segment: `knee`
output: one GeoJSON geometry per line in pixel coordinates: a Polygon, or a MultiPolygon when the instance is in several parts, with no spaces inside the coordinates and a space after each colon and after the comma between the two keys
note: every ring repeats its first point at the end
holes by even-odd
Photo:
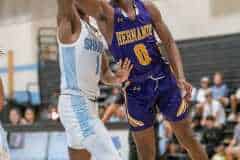
{"type": "Polygon", "coordinates": [[[237,97],[235,95],[231,95],[230,97],[231,103],[233,103],[237,101],[237,97]]]}
{"type": "Polygon", "coordinates": [[[189,134],[185,136],[184,136],[181,138],[179,138],[179,141],[182,147],[183,147],[187,150],[188,150],[194,146],[196,146],[197,142],[197,140],[195,138],[194,134],[189,134]]]}

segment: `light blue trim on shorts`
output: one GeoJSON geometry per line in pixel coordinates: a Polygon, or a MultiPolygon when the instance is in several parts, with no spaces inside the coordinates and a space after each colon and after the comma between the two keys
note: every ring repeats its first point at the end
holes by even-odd
{"type": "Polygon", "coordinates": [[[89,107],[87,103],[86,102],[85,98],[82,96],[76,96],[72,95],[71,98],[71,104],[73,111],[76,115],[78,121],[82,132],[83,132],[83,136],[86,137],[90,136],[90,135],[94,134],[94,128],[93,124],[89,123],[92,121],[92,116],[91,118],[89,112],[88,107],[89,107]]]}

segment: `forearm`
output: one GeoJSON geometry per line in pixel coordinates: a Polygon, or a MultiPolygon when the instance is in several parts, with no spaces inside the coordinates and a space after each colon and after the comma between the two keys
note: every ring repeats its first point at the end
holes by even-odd
{"type": "Polygon", "coordinates": [[[164,45],[166,50],[168,59],[171,67],[172,67],[174,73],[177,79],[185,79],[185,77],[183,69],[182,61],[179,50],[175,42],[173,41],[175,40],[170,40],[172,41],[168,42],[169,44],[164,45]]]}
{"type": "Polygon", "coordinates": [[[115,75],[112,71],[109,65],[109,59],[107,55],[107,53],[103,53],[102,58],[101,73],[101,79],[104,84],[111,85],[115,85],[120,83],[117,81],[119,81],[115,75]]]}
{"type": "Polygon", "coordinates": [[[72,18],[73,14],[72,9],[73,11],[73,0],[58,0],[58,9],[57,13],[58,11],[57,15],[58,14],[57,16],[58,20],[65,17],[66,19],[66,17],[68,18],[72,18]]]}
{"type": "Polygon", "coordinates": [[[111,104],[113,105],[108,106],[102,118],[102,122],[105,123],[107,122],[116,111],[117,110],[117,106],[115,104],[111,104]]]}
{"type": "Polygon", "coordinates": [[[119,80],[112,71],[108,70],[102,77],[101,80],[102,80],[104,84],[111,85],[120,85],[121,83],[119,80]]]}

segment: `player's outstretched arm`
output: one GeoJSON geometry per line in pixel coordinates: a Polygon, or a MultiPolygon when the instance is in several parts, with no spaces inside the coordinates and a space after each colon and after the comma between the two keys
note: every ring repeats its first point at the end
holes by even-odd
{"type": "Polygon", "coordinates": [[[190,84],[186,82],[186,81],[183,69],[182,60],[180,54],[180,52],[167,26],[164,22],[162,18],[161,14],[157,7],[151,2],[149,1],[145,1],[145,6],[148,10],[151,15],[154,27],[160,39],[161,39],[167,53],[167,56],[171,66],[178,81],[180,88],[186,91],[186,95],[188,99],[191,97],[191,92],[192,88],[190,84]]]}

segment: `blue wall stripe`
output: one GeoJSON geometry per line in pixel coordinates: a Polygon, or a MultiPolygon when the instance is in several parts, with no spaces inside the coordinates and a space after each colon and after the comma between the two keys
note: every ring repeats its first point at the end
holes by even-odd
{"type": "MultiPolygon", "coordinates": [[[[29,64],[27,65],[19,65],[14,67],[14,71],[17,72],[30,71],[34,71],[38,69],[38,64],[29,64]]],[[[0,74],[7,73],[8,71],[8,70],[5,66],[4,68],[0,68],[0,74]]]]}
{"type": "Polygon", "coordinates": [[[40,94],[39,92],[35,92],[33,91],[29,92],[29,95],[28,92],[24,91],[16,91],[14,94],[14,98],[17,102],[21,104],[21,103],[25,103],[31,101],[31,104],[40,104],[40,94]]]}

